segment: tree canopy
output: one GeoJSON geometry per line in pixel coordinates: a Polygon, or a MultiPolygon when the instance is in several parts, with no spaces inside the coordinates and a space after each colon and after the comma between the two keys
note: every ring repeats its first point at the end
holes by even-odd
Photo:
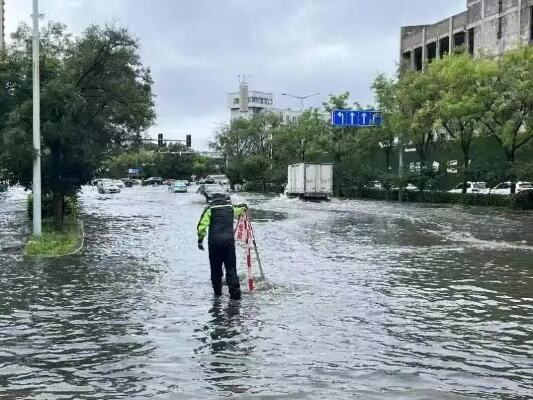
{"type": "MultiPolygon", "coordinates": [[[[42,184],[44,193],[52,193],[57,200],[59,211],[64,195],[75,192],[83,185],[90,181],[105,158],[140,135],[153,123],[155,117],[150,70],[143,66],[139,54],[138,43],[127,30],[114,27],[91,26],[78,37],[71,36],[63,24],[50,23],[41,30],[40,52],[42,163],[42,184]]],[[[30,27],[22,24],[13,35],[12,40],[5,53],[0,59],[0,132],[2,143],[0,165],[8,172],[7,177],[11,183],[19,183],[28,188],[32,186],[32,164],[34,156],[32,141],[32,37],[30,27]]]]}

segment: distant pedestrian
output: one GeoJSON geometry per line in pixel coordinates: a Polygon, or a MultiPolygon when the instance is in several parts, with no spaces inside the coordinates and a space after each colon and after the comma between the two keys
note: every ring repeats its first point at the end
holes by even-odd
{"type": "Polygon", "coordinates": [[[198,238],[198,248],[203,251],[204,249],[203,241],[206,235],[208,235],[208,244],[211,274],[211,280],[215,296],[222,296],[223,265],[226,272],[226,280],[229,290],[231,299],[236,300],[240,300],[241,294],[239,278],[237,273],[234,228],[234,220],[239,218],[247,209],[247,205],[243,204],[234,207],[223,195],[216,194],[213,198],[210,204],[204,211],[197,226],[198,238]]]}

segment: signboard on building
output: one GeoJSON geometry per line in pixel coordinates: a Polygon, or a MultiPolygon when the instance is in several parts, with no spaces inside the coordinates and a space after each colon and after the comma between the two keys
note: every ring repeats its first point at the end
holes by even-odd
{"type": "Polygon", "coordinates": [[[331,116],[331,121],[332,125],[342,127],[374,127],[382,125],[382,116],[379,111],[371,110],[333,110],[331,116]]]}

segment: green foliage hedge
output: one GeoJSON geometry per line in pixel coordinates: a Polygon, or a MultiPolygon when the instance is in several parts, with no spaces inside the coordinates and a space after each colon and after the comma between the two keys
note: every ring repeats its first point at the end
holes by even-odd
{"type": "Polygon", "coordinates": [[[243,186],[243,191],[247,192],[276,193],[283,193],[283,187],[279,185],[271,184],[267,184],[266,186],[258,182],[246,182],[243,186]]]}
{"type": "MultiPolygon", "coordinates": [[[[457,204],[467,206],[477,206],[506,207],[520,209],[533,209],[533,191],[528,191],[513,195],[507,196],[484,194],[463,194],[435,191],[419,192],[421,191],[403,191],[403,200],[409,202],[418,202],[440,204],[457,204]]],[[[354,197],[375,200],[382,200],[399,201],[399,192],[392,190],[388,192],[385,190],[366,190],[360,192],[360,195],[354,197]]],[[[354,189],[354,193],[358,192],[354,189]]]]}
{"type": "MultiPolygon", "coordinates": [[[[77,196],[73,195],[69,195],[64,197],[64,214],[68,216],[76,216],[79,211],[79,206],[77,196]]],[[[41,201],[42,203],[42,218],[50,218],[54,215],[54,211],[53,196],[50,194],[44,194],[41,201]]],[[[30,218],[33,216],[33,196],[31,193],[28,197],[27,206],[27,212],[30,218]]]]}

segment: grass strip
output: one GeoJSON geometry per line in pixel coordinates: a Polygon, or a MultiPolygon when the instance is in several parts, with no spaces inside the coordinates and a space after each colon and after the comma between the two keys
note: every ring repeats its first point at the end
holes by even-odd
{"type": "Polygon", "coordinates": [[[41,257],[59,257],[71,254],[72,253],[77,250],[81,240],[79,229],[75,219],[66,221],[62,232],[55,231],[53,225],[53,221],[49,220],[43,220],[43,231],[41,237],[32,236],[26,245],[25,252],[26,256],[41,257]]]}

